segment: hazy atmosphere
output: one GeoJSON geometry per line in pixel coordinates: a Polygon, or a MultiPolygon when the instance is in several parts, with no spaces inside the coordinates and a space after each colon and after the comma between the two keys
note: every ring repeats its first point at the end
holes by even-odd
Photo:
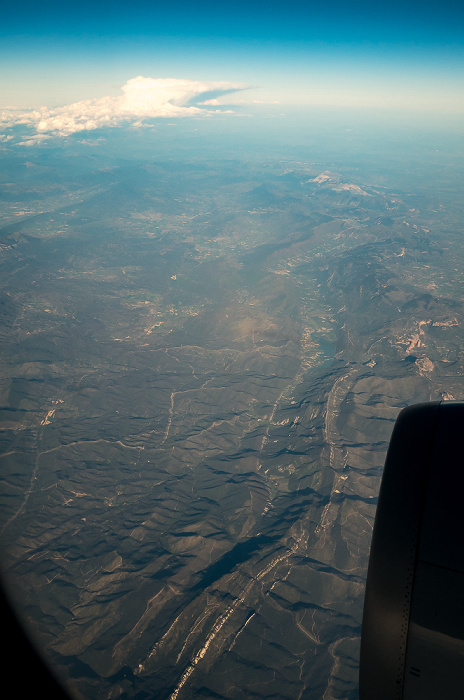
{"type": "Polygon", "coordinates": [[[94,3],[8,6],[0,31],[0,208],[0,392],[0,545],[2,578],[24,624],[73,699],[355,700],[358,696],[358,665],[365,577],[382,467],[394,422],[402,407],[421,401],[463,398],[464,228],[463,191],[463,10],[450,3],[366,4],[258,3],[227,6],[205,3],[160,8],[139,2],[104,7],[94,3]]]}

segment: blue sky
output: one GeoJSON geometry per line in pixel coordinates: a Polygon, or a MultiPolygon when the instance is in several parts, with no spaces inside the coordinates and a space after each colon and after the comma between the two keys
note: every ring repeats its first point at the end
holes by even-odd
{"type": "Polygon", "coordinates": [[[215,2],[157,4],[137,1],[104,4],[85,0],[81,2],[26,2],[3,9],[0,33],[0,58],[3,68],[0,80],[1,106],[32,107],[43,104],[53,107],[77,101],[118,95],[125,82],[140,75],[153,78],[181,78],[196,81],[224,81],[250,85],[250,89],[236,94],[236,101],[278,102],[284,105],[303,105],[436,111],[464,113],[464,3],[450,2],[348,2],[278,2],[259,0],[227,4],[215,2]]]}

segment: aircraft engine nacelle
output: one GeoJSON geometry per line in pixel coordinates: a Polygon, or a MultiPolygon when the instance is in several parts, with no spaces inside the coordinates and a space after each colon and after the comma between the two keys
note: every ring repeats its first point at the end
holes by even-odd
{"type": "Polygon", "coordinates": [[[401,411],[394,428],[383,474],[375,520],[367,578],[362,631],[360,669],[360,700],[462,700],[464,696],[464,402],[449,401],[415,405],[401,411]]]}

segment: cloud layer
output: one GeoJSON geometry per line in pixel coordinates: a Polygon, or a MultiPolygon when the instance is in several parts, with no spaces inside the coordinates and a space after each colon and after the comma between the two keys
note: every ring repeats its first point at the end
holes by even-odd
{"type": "Polygon", "coordinates": [[[0,116],[0,126],[4,129],[19,125],[31,126],[36,133],[33,138],[37,141],[52,135],[66,136],[74,133],[93,130],[103,127],[112,127],[124,124],[132,124],[140,126],[146,121],[158,117],[170,117],[193,116],[201,114],[211,114],[219,110],[210,111],[198,105],[217,106],[219,97],[227,93],[245,89],[246,85],[223,82],[207,82],[177,79],[156,79],[139,76],[128,81],[122,88],[122,95],[82,101],[61,107],[51,109],[44,107],[28,111],[5,110],[0,116]]]}

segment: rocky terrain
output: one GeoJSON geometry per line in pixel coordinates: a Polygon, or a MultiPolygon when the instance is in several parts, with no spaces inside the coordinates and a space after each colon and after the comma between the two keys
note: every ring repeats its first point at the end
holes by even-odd
{"type": "Polygon", "coordinates": [[[376,500],[388,441],[399,410],[416,401],[463,398],[463,268],[462,217],[453,185],[431,182],[408,188],[382,184],[372,172],[292,159],[274,161],[142,161],[115,164],[105,155],[64,155],[10,156],[14,187],[3,177],[1,191],[6,211],[0,237],[2,346],[1,355],[1,540],[4,577],[37,644],[44,649],[74,698],[240,699],[355,699],[364,585],[376,500]]]}

